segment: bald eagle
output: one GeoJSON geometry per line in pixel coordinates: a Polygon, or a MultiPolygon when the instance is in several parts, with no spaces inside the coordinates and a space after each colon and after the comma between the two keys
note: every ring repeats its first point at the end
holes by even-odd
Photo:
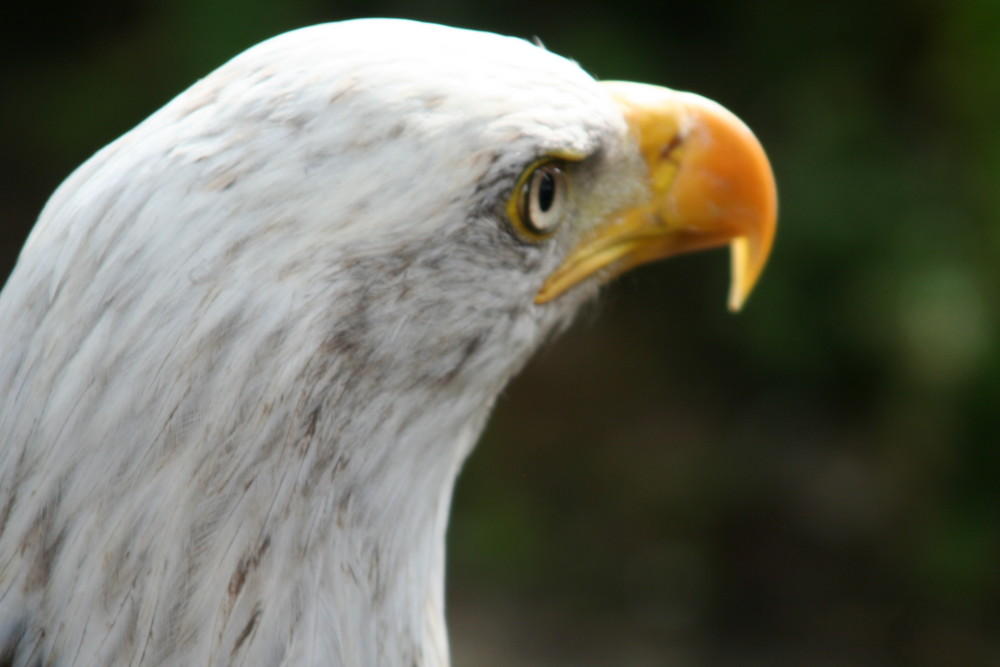
{"type": "Polygon", "coordinates": [[[730,246],[733,272],[730,306],[739,308],[759,276],[770,250],[776,214],[774,180],[759,142],[730,112],[699,96],[633,83],[598,83],[572,62],[518,39],[399,20],[361,20],[303,28],[265,41],[231,60],[85,162],[57,189],[39,217],[0,300],[0,664],[20,666],[367,665],[448,665],[443,606],[444,537],[453,484],[501,389],[539,345],[569,324],[576,310],[613,276],[644,262],[700,248],[730,246]]]}

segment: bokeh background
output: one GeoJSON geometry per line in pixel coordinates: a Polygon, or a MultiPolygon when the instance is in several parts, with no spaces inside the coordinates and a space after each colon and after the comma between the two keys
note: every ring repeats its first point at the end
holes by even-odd
{"type": "Polygon", "coordinates": [[[545,350],[508,391],[459,484],[450,536],[449,604],[456,665],[1000,665],[1000,345],[1000,3],[990,0],[874,0],[819,4],[799,0],[717,1],[510,1],[115,0],[93,3],[43,0],[3,4],[0,25],[0,277],[4,278],[49,192],[79,163],[230,56],[265,37],[305,24],[361,16],[401,16],[542,39],[549,49],[576,59],[598,77],[647,81],[700,92],[727,104],[754,128],[771,155],[782,197],[779,236],[771,264],[745,312],[735,317],[724,310],[728,261],[721,250],[649,267],[624,278],[565,338],[545,350]]]}

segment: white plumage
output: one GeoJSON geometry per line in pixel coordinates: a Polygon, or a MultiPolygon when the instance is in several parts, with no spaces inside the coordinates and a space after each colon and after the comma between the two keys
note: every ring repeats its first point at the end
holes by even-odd
{"type": "Polygon", "coordinates": [[[535,303],[538,290],[603,219],[649,194],[645,163],[618,103],[576,65],[521,40],[402,21],[372,20],[317,26],[278,36],[243,53],[186,91],[75,171],[47,203],[0,301],[0,665],[425,665],[449,663],[443,612],[444,534],[453,482],[502,387],[543,340],[566,324],[603,277],[601,270],[547,303],[535,303]],[[507,204],[523,171],[545,155],[564,159],[572,180],[563,223],[550,239],[527,239],[512,226],[507,204]]]}

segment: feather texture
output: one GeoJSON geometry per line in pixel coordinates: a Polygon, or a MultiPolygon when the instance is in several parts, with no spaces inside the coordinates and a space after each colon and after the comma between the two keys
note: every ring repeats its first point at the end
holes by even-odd
{"type": "Polygon", "coordinates": [[[593,287],[541,308],[531,298],[580,232],[572,227],[546,244],[525,243],[508,228],[503,208],[519,173],[539,156],[557,150],[609,160],[626,140],[625,124],[605,93],[577,65],[520,40],[401,21],[373,20],[316,26],[279,36],[236,57],[89,160],[67,179],[47,204],[0,299],[0,663],[14,665],[447,665],[443,608],[444,535],[453,482],[503,386],[543,340],[566,324],[593,287]]]}

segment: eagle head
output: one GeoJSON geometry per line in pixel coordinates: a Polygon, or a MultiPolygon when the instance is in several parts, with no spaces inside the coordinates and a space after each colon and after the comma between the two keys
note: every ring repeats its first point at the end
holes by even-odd
{"type": "Polygon", "coordinates": [[[764,267],[775,231],[776,199],[772,172],[756,138],[734,115],[700,96],[648,85],[596,81],[576,64],[523,40],[406,21],[361,20],[306,28],[275,37],[235,57],[88,160],[59,187],[43,211],[0,298],[0,655],[18,664],[103,665],[279,664],[296,665],[447,664],[442,602],[444,535],[452,485],[500,390],[531,354],[611,278],[645,262],[704,248],[730,246],[732,268],[731,309],[742,306],[764,267]]]}

